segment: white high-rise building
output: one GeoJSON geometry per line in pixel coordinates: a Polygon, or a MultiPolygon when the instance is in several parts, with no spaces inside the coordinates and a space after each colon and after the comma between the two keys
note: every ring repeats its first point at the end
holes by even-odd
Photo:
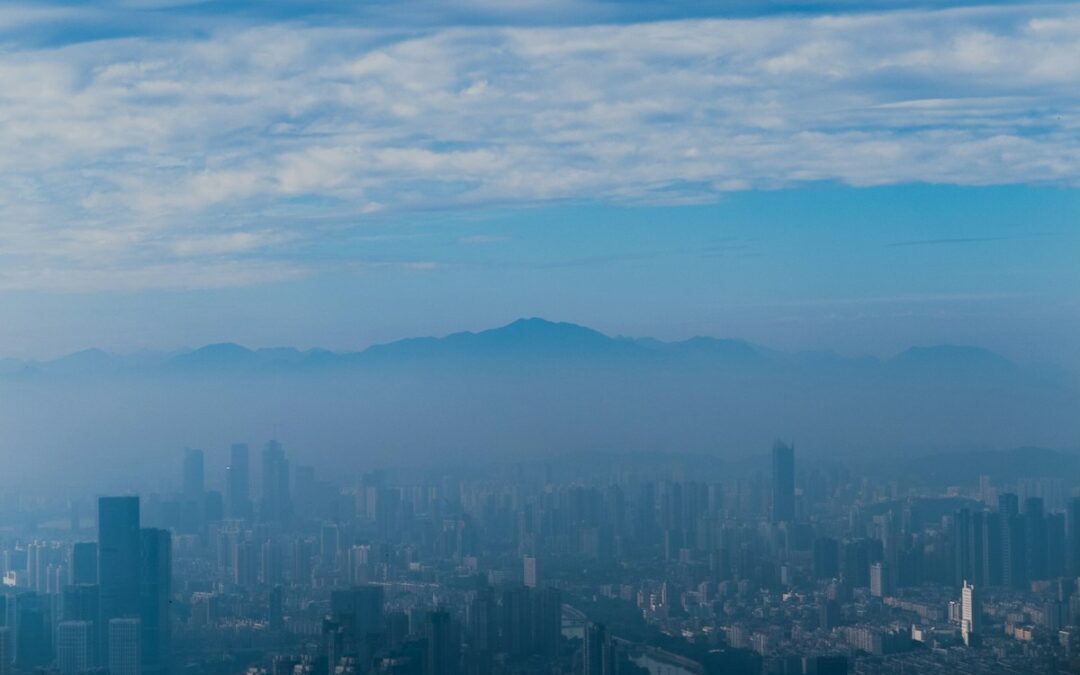
{"type": "Polygon", "coordinates": [[[871,596],[881,598],[887,597],[894,594],[891,571],[891,568],[886,564],[882,562],[876,562],[871,564],[870,569],[870,586],[871,596]]]}
{"type": "Polygon", "coordinates": [[[970,584],[965,580],[963,584],[961,600],[961,633],[965,645],[972,646],[973,641],[977,640],[982,628],[982,607],[979,595],[974,586],[970,584]]]}
{"type": "Polygon", "coordinates": [[[111,675],[140,675],[141,667],[141,621],[136,618],[115,618],[108,621],[108,667],[111,675]]]}
{"type": "Polygon", "coordinates": [[[66,620],[58,623],[56,637],[56,649],[57,667],[62,675],[68,675],[88,671],[91,667],[91,657],[92,641],[94,637],[93,625],[90,621],[66,620]]]}
{"type": "Polygon", "coordinates": [[[523,561],[523,585],[530,588],[537,588],[539,584],[539,572],[537,560],[535,556],[524,556],[523,561]]]}

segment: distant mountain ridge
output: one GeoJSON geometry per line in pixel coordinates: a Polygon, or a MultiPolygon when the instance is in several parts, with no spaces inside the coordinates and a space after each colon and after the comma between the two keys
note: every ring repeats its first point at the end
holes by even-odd
{"type": "MultiPolygon", "coordinates": [[[[28,475],[53,462],[87,475],[114,467],[152,469],[168,447],[224,447],[237,440],[279,438],[298,451],[298,459],[334,466],[401,466],[610,453],[677,453],[729,459],[759,454],[777,437],[791,439],[806,455],[864,457],[871,462],[976,448],[1073,447],[1080,436],[1080,388],[1075,377],[1018,364],[985,349],[951,345],[914,347],[889,358],[851,357],[828,352],[785,353],[736,339],[697,337],[675,342],[606,335],[586,327],[534,318],[483,331],[401,340],[353,352],[275,348],[253,349],[227,342],[189,350],[113,355],[93,348],[43,363],[0,359],[0,448],[15,475],[28,475]]],[[[1008,474],[1026,459],[970,457],[967,463],[1008,474]]],[[[942,468],[927,471],[927,479],[952,480],[948,463],[929,460],[942,468]]],[[[734,467],[687,461],[687,474],[734,467]]]]}
{"type": "Polygon", "coordinates": [[[117,355],[93,347],[45,362],[0,358],[0,375],[44,373],[80,375],[130,371],[208,372],[259,369],[408,364],[427,364],[465,360],[530,360],[535,359],[577,362],[592,360],[652,363],[667,360],[704,361],[726,365],[745,365],[786,362],[822,366],[827,364],[890,366],[910,369],[989,370],[999,373],[1015,370],[1017,366],[1001,355],[979,347],[950,345],[912,347],[888,359],[843,356],[832,352],[779,352],[738,339],[697,336],[679,341],[666,342],[652,338],[613,337],[580,325],[537,318],[524,318],[496,328],[473,332],[457,332],[441,337],[414,337],[375,345],[355,352],[334,352],[319,348],[304,350],[286,347],[252,349],[235,343],[216,343],[177,353],[145,352],[135,355],[117,355]]]}

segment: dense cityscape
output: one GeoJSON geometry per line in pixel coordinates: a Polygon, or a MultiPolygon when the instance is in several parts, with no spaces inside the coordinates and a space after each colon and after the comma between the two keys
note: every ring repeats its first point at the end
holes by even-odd
{"type": "Polygon", "coordinates": [[[768,463],[726,477],[705,462],[669,457],[612,457],[446,471],[390,470],[364,472],[344,485],[291,462],[282,444],[269,441],[257,455],[242,443],[230,447],[224,475],[207,476],[204,451],[184,450],[174,491],[54,502],[5,497],[0,541],[4,586],[0,601],[0,674],[225,675],[477,675],[481,673],[615,675],[909,673],[1072,672],[1080,665],[1080,497],[1071,497],[1062,478],[1018,479],[1010,483],[973,474],[970,484],[934,489],[861,475],[834,463],[797,460],[793,447],[777,441],[768,463]]]}
{"type": "Polygon", "coordinates": [[[0,675],[1080,675],[1080,0],[0,0],[0,675]]]}

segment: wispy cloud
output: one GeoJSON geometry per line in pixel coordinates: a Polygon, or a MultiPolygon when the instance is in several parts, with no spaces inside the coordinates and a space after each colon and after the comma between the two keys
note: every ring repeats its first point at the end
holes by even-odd
{"type": "MultiPolygon", "coordinates": [[[[1080,174],[1080,9],[1068,6],[1021,6],[829,16],[795,16],[538,27],[506,26],[429,27],[405,36],[393,29],[234,17],[162,40],[129,35],[53,46],[14,46],[0,55],[0,253],[6,260],[4,286],[139,285],[164,268],[188,277],[175,283],[259,282],[279,267],[288,275],[304,269],[300,241],[330,241],[353,226],[411,211],[584,199],[617,203],[714,201],[730,190],[772,189],[814,181],[837,181],[858,186],[918,181],[970,185],[1025,183],[1075,185],[1080,174]],[[36,273],[42,269],[65,270],[51,279],[36,273]]],[[[4,8],[0,19],[23,30],[50,25],[55,13],[4,8]]]]}
{"type": "Polygon", "coordinates": [[[886,244],[887,247],[910,247],[933,246],[947,246],[986,243],[1052,236],[1056,236],[1060,233],[1046,232],[1032,232],[1019,235],[1001,236],[986,236],[939,238],[899,241],[886,244]]]}
{"type": "Polygon", "coordinates": [[[457,240],[458,243],[468,245],[482,245],[502,242],[508,240],[508,237],[495,235],[478,234],[476,235],[470,235],[459,237],[457,240]]]}

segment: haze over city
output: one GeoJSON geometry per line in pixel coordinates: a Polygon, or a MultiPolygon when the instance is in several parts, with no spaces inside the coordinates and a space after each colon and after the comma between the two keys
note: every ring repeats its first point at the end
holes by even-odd
{"type": "Polygon", "coordinates": [[[687,3],[644,0],[94,0],[0,0],[0,675],[924,675],[1080,673],[1080,4],[1009,0],[716,0],[687,3]]]}

